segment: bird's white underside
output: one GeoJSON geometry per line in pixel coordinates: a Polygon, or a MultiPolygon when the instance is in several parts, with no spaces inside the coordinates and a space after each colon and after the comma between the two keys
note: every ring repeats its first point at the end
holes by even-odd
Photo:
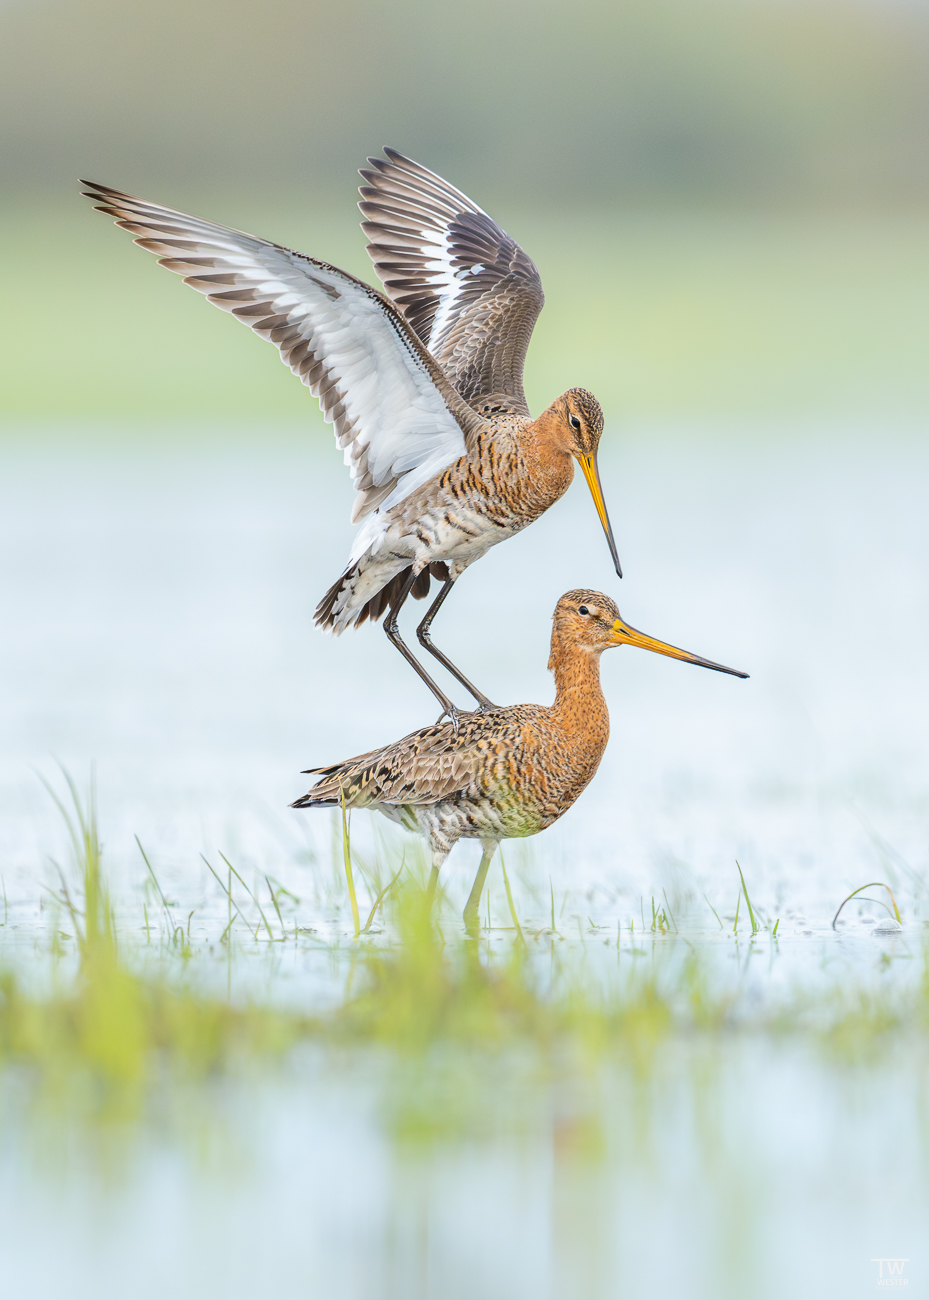
{"type": "MultiPolygon", "coordinates": [[[[241,312],[252,303],[266,303],[275,329],[294,328],[327,373],[328,379],[299,373],[303,356],[294,359],[293,372],[316,391],[327,423],[340,422],[337,441],[359,494],[390,487],[373,509],[368,495],[359,495],[351,520],[361,522],[350,552],[349,567],[367,555],[378,569],[395,558],[379,555],[387,537],[392,509],[466,452],[464,432],[435,383],[414,341],[374,291],[330,266],[242,232],[110,191],[102,195],[121,219],[171,268],[225,311],[237,311],[246,324],[260,327],[262,317],[241,312]],[[234,276],[234,284],[217,285],[198,278],[217,274],[234,276]],[[223,299],[223,293],[251,290],[250,296],[223,299]]],[[[430,203],[445,214],[423,213],[417,232],[438,305],[426,345],[435,356],[458,315],[466,281],[484,270],[483,264],[454,268],[449,224],[461,210],[486,215],[476,204],[435,178],[448,193],[427,193],[430,203]]],[[[298,344],[294,338],[279,343],[284,361],[298,344]]],[[[375,574],[355,575],[363,587],[375,574]]]]}
{"type": "MultiPolygon", "coordinates": [[[[146,204],[145,222],[162,213],[164,221],[161,231],[144,232],[148,238],[196,240],[196,248],[174,255],[179,262],[188,258],[209,258],[214,272],[235,273],[237,289],[252,288],[258,301],[269,301],[276,316],[285,316],[326,367],[337,384],[347,423],[341,438],[345,461],[356,484],[366,470],[376,488],[396,480],[395,486],[363,524],[352,547],[350,562],[382,542],[389,510],[465,453],[464,434],[422,362],[375,294],[338,271],[266,242],[146,204]]],[[[211,299],[228,312],[243,303],[211,299]]],[[[324,419],[331,423],[334,416],[323,408],[324,419]]]]}

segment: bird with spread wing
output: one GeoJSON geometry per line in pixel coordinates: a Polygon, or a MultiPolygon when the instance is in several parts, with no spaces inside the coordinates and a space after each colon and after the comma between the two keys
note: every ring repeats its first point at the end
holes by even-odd
{"type": "Polygon", "coordinates": [[[521,382],[528,341],[544,300],[539,273],[530,258],[485,212],[440,177],[390,148],[383,158],[369,158],[359,201],[370,254],[386,295],[331,265],[268,241],[85,181],[85,194],[184,281],[277,346],[284,361],[319,400],[325,420],[332,423],[357,491],[351,520],[360,524],[346,567],[317,607],[316,622],[336,633],[384,615],[387,635],[436,696],[456,727],[459,712],[400,637],[397,617],[407,597],[425,598],[433,578],[442,585],[417,630],[418,640],[487,710],[493,705],[431,640],[430,625],[457,578],[492,546],[527,527],[564,494],[579,463],[589,486],[618,575],[622,576],[596,463],[604,416],[596,399],[581,387],[568,390],[533,420],[521,382]]]}

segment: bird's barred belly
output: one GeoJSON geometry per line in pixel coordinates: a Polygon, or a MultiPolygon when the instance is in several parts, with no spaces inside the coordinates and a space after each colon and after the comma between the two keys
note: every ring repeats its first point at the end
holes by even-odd
{"type": "Polygon", "coordinates": [[[508,514],[503,517],[458,504],[439,510],[418,522],[416,534],[415,567],[420,570],[433,560],[442,559],[461,571],[482,556],[493,546],[519,532],[529,522],[508,514]]]}
{"type": "Polygon", "coordinates": [[[444,841],[448,849],[461,838],[494,839],[522,838],[536,834],[547,824],[535,811],[518,805],[508,800],[495,800],[462,798],[442,802],[432,806],[404,807],[394,819],[428,837],[444,841]]]}

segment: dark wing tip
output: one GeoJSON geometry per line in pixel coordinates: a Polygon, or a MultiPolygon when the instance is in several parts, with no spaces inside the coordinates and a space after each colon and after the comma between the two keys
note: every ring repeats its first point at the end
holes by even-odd
{"type": "Polygon", "coordinates": [[[323,798],[312,798],[313,792],[312,789],[308,794],[291,803],[289,807],[297,809],[327,807],[339,806],[339,801],[335,798],[330,796],[323,798]]]}
{"type": "Polygon", "coordinates": [[[81,179],[78,184],[88,187],[80,191],[82,197],[86,197],[95,203],[95,209],[117,218],[123,215],[114,205],[124,206],[135,201],[131,196],[113,188],[102,184],[81,179]]]}
{"type": "Polygon", "coordinates": [[[389,146],[383,146],[383,152],[386,158],[378,156],[368,156],[366,160],[369,166],[365,168],[359,169],[359,174],[366,180],[376,179],[369,169],[373,168],[378,175],[385,170],[389,163],[410,163],[409,159],[389,146]]]}
{"type": "Polygon", "coordinates": [[[368,168],[359,169],[359,174],[366,180],[375,179],[370,169],[374,169],[377,174],[382,174],[390,164],[398,165],[404,170],[418,166],[411,159],[389,146],[384,145],[383,150],[385,157],[371,156],[367,157],[368,168]]]}
{"type": "Polygon", "coordinates": [[[79,184],[88,188],[93,193],[86,195],[89,197],[99,197],[108,195],[122,197],[127,197],[122,192],[101,183],[79,178],[79,184]]]}

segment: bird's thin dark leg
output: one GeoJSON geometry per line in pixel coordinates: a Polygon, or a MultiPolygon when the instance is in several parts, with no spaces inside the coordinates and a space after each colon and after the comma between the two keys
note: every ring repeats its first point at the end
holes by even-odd
{"type": "Polygon", "coordinates": [[[400,637],[397,622],[397,615],[409,594],[416,576],[411,568],[398,596],[391,605],[384,623],[384,630],[392,643],[410,664],[440,702],[444,711],[452,721],[457,732],[458,711],[451,701],[427,673],[400,637]]]}
{"type": "Polygon", "coordinates": [[[492,709],[497,707],[467,679],[448,658],[444,653],[434,646],[430,634],[431,623],[455,582],[455,578],[449,578],[442,587],[436,599],[430,607],[417,629],[417,636],[420,644],[444,666],[469,692],[478,702],[482,710],[492,709]]]}
{"type": "Polygon", "coordinates": [[[478,930],[478,910],[483,889],[490,864],[498,846],[495,842],[483,844],[483,855],[463,913],[464,921],[470,935],[475,938],[478,930]]]}

